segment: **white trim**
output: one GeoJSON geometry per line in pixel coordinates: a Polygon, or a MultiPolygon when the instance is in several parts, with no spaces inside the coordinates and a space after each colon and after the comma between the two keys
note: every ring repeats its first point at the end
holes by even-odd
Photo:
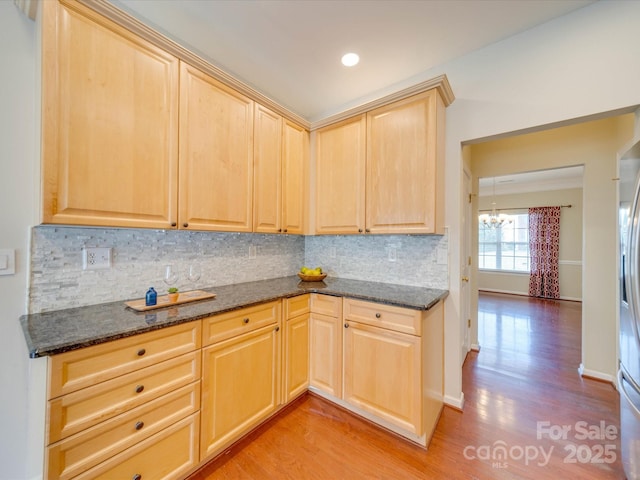
{"type": "Polygon", "coordinates": [[[605,373],[592,370],[586,369],[582,363],[581,363],[578,369],[579,374],[583,377],[589,377],[595,379],[609,382],[615,385],[616,383],[614,376],[605,373]]]}
{"type": "Polygon", "coordinates": [[[447,395],[444,396],[444,403],[447,405],[460,410],[463,410],[465,402],[464,394],[462,391],[459,398],[457,398],[447,395]]]}
{"type": "Polygon", "coordinates": [[[474,344],[476,343],[470,345],[470,347],[471,351],[478,352],[480,352],[481,348],[480,344],[474,344]]]}
{"type": "Polygon", "coordinates": [[[506,270],[494,269],[478,268],[478,272],[481,273],[493,274],[512,275],[520,276],[524,275],[528,276],[530,275],[530,271],[524,271],[506,270]]]}
{"type": "MultiPolygon", "coordinates": [[[[513,291],[497,289],[483,288],[478,288],[479,293],[480,292],[497,293],[514,295],[530,297],[528,292],[517,291],[513,291]]],[[[560,296],[559,300],[582,302],[582,298],[574,297],[560,296]]],[[[537,298],[536,296],[531,298],[537,298]]]]}

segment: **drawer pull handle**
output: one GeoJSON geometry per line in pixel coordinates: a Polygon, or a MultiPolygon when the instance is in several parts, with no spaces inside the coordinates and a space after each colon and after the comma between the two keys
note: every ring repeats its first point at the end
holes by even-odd
{"type": "Polygon", "coordinates": [[[137,385],[135,391],[137,392],[135,393],[140,393],[144,390],[144,386],[142,385],[137,385]]]}
{"type": "Polygon", "coordinates": [[[140,356],[144,356],[146,352],[146,349],[142,348],[139,351],[138,349],[137,355],[140,356]]]}
{"type": "Polygon", "coordinates": [[[140,421],[137,421],[135,425],[135,430],[141,430],[144,426],[144,422],[140,421]]]}
{"type": "Polygon", "coordinates": [[[279,332],[280,328],[281,327],[277,326],[275,328],[275,332],[279,332]]]}
{"type": "Polygon", "coordinates": [[[243,321],[243,323],[248,324],[250,321],[250,319],[248,318],[244,318],[243,321]]]}
{"type": "Polygon", "coordinates": [[[344,326],[344,328],[349,328],[349,324],[347,323],[345,323],[344,326]]]}
{"type": "Polygon", "coordinates": [[[142,475],[138,474],[135,474],[132,478],[132,480],[142,480],[142,475]]]}
{"type": "Polygon", "coordinates": [[[381,314],[380,313],[376,313],[375,316],[377,319],[381,318],[381,314]]]}

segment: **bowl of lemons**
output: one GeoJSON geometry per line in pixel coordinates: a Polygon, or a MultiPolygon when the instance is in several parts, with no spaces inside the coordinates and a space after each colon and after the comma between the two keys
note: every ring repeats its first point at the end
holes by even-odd
{"type": "Polygon", "coordinates": [[[319,267],[312,269],[303,266],[298,273],[298,275],[302,281],[309,282],[316,282],[321,281],[328,275],[322,272],[322,269],[319,267]]]}

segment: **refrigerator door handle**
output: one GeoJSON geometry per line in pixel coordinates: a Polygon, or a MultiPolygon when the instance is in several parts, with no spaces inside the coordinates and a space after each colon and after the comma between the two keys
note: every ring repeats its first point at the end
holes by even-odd
{"type": "Polygon", "coordinates": [[[636,416],[640,417],[640,411],[636,405],[633,402],[629,395],[625,389],[624,382],[628,383],[621,370],[618,370],[618,378],[619,390],[621,394],[625,399],[631,408],[633,409],[636,416]]]}

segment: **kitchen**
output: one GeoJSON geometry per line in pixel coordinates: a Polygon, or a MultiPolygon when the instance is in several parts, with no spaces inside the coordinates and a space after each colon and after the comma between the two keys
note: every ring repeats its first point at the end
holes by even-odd
{"type": "MultiPolygon", "coordinates": [[[[636,45],[632,32],[638,14],[636,2],[604,3],[599,2],[572,14],[427,72],[414,83],[446,72],[458,99],[447,111],[447,167],[446,212],[449,245],[430,245],[426,247],[433,253],[433,264],[438,266],[438,251],[448,251],[449,272],[457,272],[461,263],[459,248],[460,225],[457,220],[462,206],[459,181],[464,160],[460,145],[469,141],[613,111],[629,110],[640,102],[636,45]],[[587,55],[575,45],[591,46],[587,55]],[[568,57],[571,61],[571,69],[565,68],[568,57]],[[620,77],[610,72],[625,72],[620,77]],[[573,34],[568,41],[567,30],[573,34]]],[[[3,105],[13,105],[6,109],[3,163],[5,167],[2,188],[4,203],[13,207],[3,211],[3,224],[12,226],[2,230],[2,247],[18,248],[16,277],[2,277],[5,320],[3,324],[4,362],[3,377],[7,385],[14,385],[15,396],[6,398],[2,410],[9,428],[3,441],[2,462],[11,478],[31,478],[36,474],[27,472],[39,464],[31,446],[40,444],[37,439],[44,420],[38,417],[37,399],[29,395],[30,382],[37,384],[43,380],[37,366],[29,362],[17,318],[24,313],[27,294],[27,261],[32,226],[38,224],[38,117],[34,91],[38,92],[35,26],[17,12],[12,3],[1,5],[6,54],[14,67],[5,81],[3,105]],[[10,126],[21,122],[18,135],[10,126]],[[12,162],[9,158],[24,158],[24,162],[12,162]]],[[[459,369],[461,322],[456,320],[460,293],[457,282],[449,281],[450,296],[447,300],[445,393],[448,404],[461,406],[464,402],[459,369]]],[[[266,237],[238,235],[246,253],[255,242],[258,270],[273,268],[274,263],[281,266],[276,247],[271,258],[260,258],[257,254],[270,250],[266,237]]],[[[217,264],[211,265],[220,281],[252,278],[241,260],[226,270],[217,264]]],[[[587,369],[611,375],[611,357],[591,359],[587,350],[587,369]]],[[[388,244],[373,240],[370,246],[381,258],[388,255],[388,244]]],[[[413,249],[412,240],[403,238],[403,244],[398,251],[399,266],[406,248],[413,249]]],[[[299,266],[300,245],[295,246],[299,255],[283,268],[291,275],[293,265],[299,266]]],[[[585,298],[593,297],[599,286],[596,278],[590,288],[584,291],[585,298]]],[[[342,245],[335,244],[336,256],[343,255],[342,245]]],[[[55,234],[65,243],[63,228],[55,234]]],[[[429,279],[419,278],[408,281],[425,282],[429,279]]],[[[614,311],[614,300],[610,298],[610,310],[614,311]]],[[[144,238],[152,243],[158,238],[144,238]]],[[[607,299],[600,301],[606,309],[607,299]]]]}

